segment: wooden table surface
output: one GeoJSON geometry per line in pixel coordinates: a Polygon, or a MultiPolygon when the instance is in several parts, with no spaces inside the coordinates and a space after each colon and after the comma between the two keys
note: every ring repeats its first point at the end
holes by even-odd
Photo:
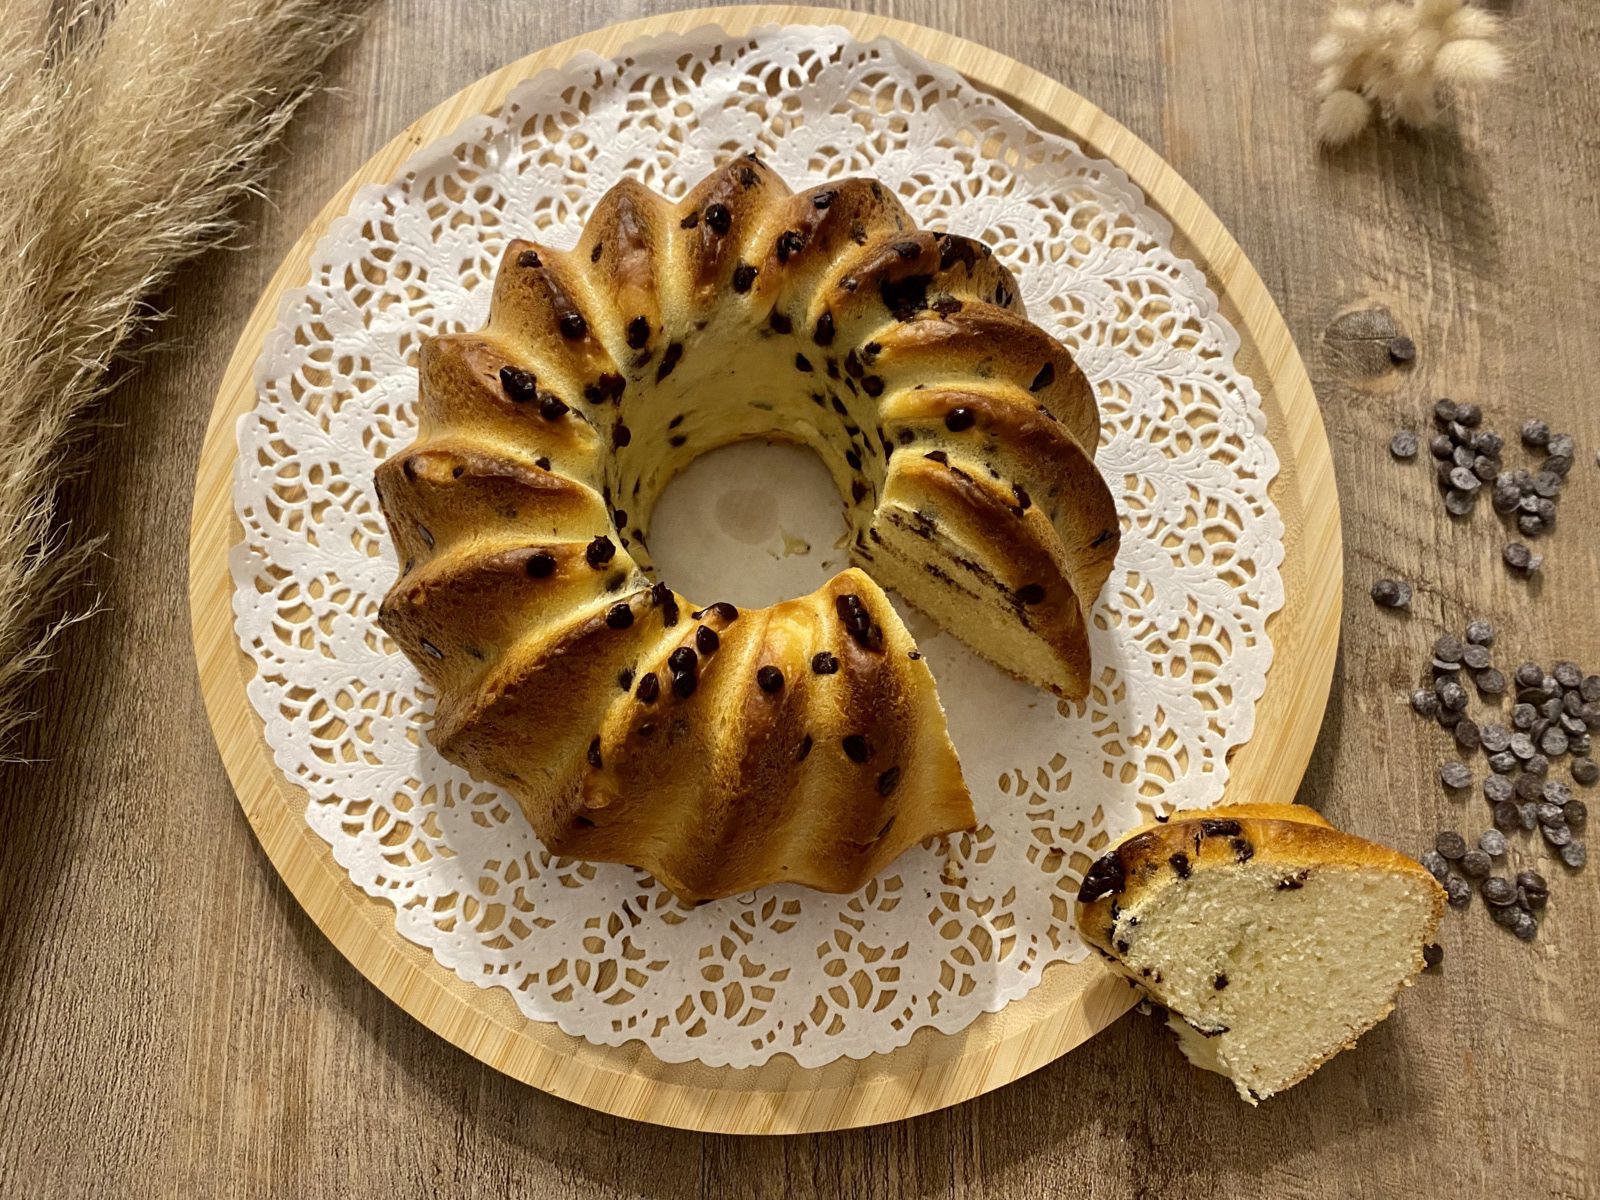
{"type": "MultiPolygon", "coordinates": [[[[75,528],[110,533],[94,582],[107,611],[69,636],[23,751],[36,762],[0,770],[0,1195],[395,1196],[996,1198],[1151,1196],[1589,1196],[1600,1194],[1600,874],[1546,866],[1554,895],[1538,943],[1525,946],[1490,924],[1481,906],[1445,918],[1445,967],[1406,995],[1393,1018],[1299,1088],[1250,1110],[1220,1078],[1193,1072],[1155,1021],[1132,1014],[1048,1069],[969,1104],[891,1127],[775,1141],[692,1135],[606,1118],[510,1082],[416,1025],[350,968],[299,911],[256,845],[222,772],[198,695],[184,595],[191,480],[211,399],[246,313],[282,254],[336,186],[408,119],[509,58],[588,29],[670,5],[395,0],[332,63],[334,86],[296,117],[264,201],[247,212],[248,248],[198,262],[167,295],[166,347],[122,387],[65,509],[75,528]]],[[[1600,670],[1595,594],[1600,581],[1600,410],[1590,392],[1600,333],[1587,278],[1600,211],[1599,7],[1587,0],[1508,3],[1518,74],[1490,95],[1460,104],[1440,131],[1371,137],[1333,158],[1311,148],[1308,62],[1319,6],[1262,0],[905,0],[871,7],[983,42],[1080,90],[1160,151],[1216,209],[1276,295],[1315,381],[1337,466],[1345,519],[1346,627],[1328,715],[1301,797],[1346,827],[1416,852],[1443,826],[1487,827],[1485,804],[1447,800],[1435,781],[1446,737],[1409,713],[1404,698],[1435,635],[1481,613],[1499,625],[1498,662],[1569,657],[1600,670]],[[1475,399],[1503,432],[1535,414],[1576,435],[1580,449],[1540,584],[1511,579],[1497,561],[1504,535],[1486,509],[1469,523],[1446,517],[1422,463],[1395,465],[1386,442],[1439,394],[1475,399]],[[1365,591],[1380,574],[1411,579],[1418,592],[1409,617],[1376,610],[1365,591]],[[1410,370],[1389,367],[1382,337],[1390,322],[1419,346],[1410,370]]]]}

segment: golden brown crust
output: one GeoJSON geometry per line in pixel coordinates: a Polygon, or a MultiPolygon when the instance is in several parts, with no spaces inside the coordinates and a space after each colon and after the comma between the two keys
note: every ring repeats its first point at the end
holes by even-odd
{"type": "Polygon", "coordinates": [[[724,336],[753,342],[765,366],[724,387],[751,403],[721,410],[722,439],[762,434],[762,396],[775,363],[816,389],[803,431],[772,430],[814,446],[847,482],[860,561],[873,556],[865,535],[895,447],[884,411],[899,404],[907,429],[944,416],[900,395],[929,380],[991,378],[973,399],[994,477],[926,485],[952,511],[951,530],[986,549],[983,569],[1008,586],[1040,577],[1050,599],[1018,618],[1038,630],[1040,652],[1063,654],[1088,671],[1082,616],[1114,553],[1114,536],[1084,548],[1086,521],[1099,533],[1110,497],[1091,462],[1098,426],[1092,398],[1066,351],[1024,319],[1014,279],[980,242],[917,230],[895,195],[873,179],[842,180],[795,194],[760,161],[748,155],[722,165],[674,206],[629,181],[604,196],[570,252],[513,240],[499,265],[485,330],[428,339],[419,357],[418,442],[380,467],[377,488],[404,567],[380,619],[440,696],[431,736],[446,756],[513,793],[551,851],[643,865],[687,900],[724,895],[781,879],[851,891],[913,842],[973,825],[973,815],[927,667],[879,588],[853,569],[805,598],[731,617],[714,607],[695,617],[690,602],[649,580],[637,561],[654,493],[673,468],[717,443],[718,432],[689,412],[724,336]],[[665,447],[649,462],[625,454],[639,428],[665,447]],[[693,686],[675,688],[672,666],[694,654],[693,686]]]}

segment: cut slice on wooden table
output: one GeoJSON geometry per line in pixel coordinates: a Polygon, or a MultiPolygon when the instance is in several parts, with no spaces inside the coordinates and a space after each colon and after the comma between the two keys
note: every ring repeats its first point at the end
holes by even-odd
{"type": "Polygon", "coordinates": [[[1445,892],[1420,864],[1396,851],[1334,829],[1318,813],[1297,805],[1236,805],[1184,814],[1137,829],[1090,867],[1078,896],[1077,923],[1084,940],[1170,1011],[1169,1021],[1191,1063],[1227,1076],[1251,1104],[1297,1083],[1389,1014],[1401,988],[1413,982],[1444,910],[1445,892]]]}

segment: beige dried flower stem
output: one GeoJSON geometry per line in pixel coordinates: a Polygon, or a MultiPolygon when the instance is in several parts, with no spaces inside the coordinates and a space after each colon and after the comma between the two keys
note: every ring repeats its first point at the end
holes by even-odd
{"type": "Polygon", "coordinates": [[[352,29],[361,0],[87,0],[56,7],[11,0],[0,22],[0,160],[8,164],[0,189],[0,258],[10,269],[0,294],[0,754],[7,750],[25,720],[24,689],[46,663],[60,632],[85,612],[60,612],[68,592],[83,579],[97,543],[58,524],[55,498],[74,467],[74,447],[108,388],[108,369],[157,316],[146,303],[182,262],[228,235],[230,206],[258,182],[262,153],[312,87],[316,67],[352,29]]]}

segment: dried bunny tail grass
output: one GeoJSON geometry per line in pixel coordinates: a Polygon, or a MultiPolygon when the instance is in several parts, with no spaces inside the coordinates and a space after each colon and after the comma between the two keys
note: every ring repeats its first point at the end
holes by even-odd
{"type": "Polygon", "coordinates": [[[1344,89],[1332,92],[1323,98],[1317,117],[1316,132],[1319,142],[1330,147],[1344,144],[1359,135],[1367,125],[1372,115],[1372,104],[1357,91],[1344,89]]]}
{"type": "Polygon", "coordinates": [[[30,715],[23,708],[26,686],[47,663],[57,637],[82,612],[60,616],[62,602],[84,576],[96,544],[58,526],[55,497],[73,469],[75,444],[107,386],[107,370],[156,316],[144,301],[168,280],[178,265],[229,233],[228,208],[258,180],[262,154],[312,87],[317,66],[352,29],[360,0],[79,0],[65,5],[12,6],[0,31],[0,159],[8,164],[0,185],[0,259],[9,265],[7,284],[0,297],[0,752],[30,715]]]}
{"type": "Polygon", "coordinates": [[[1492,43],[1478,38],[1451,41],[1439,51],[1434,64],[1435,71],[1440,81],[1461,86],[1477,86],[1498,81],[1506,74],[1507,60],[1501,49],[1492,43]]]}

